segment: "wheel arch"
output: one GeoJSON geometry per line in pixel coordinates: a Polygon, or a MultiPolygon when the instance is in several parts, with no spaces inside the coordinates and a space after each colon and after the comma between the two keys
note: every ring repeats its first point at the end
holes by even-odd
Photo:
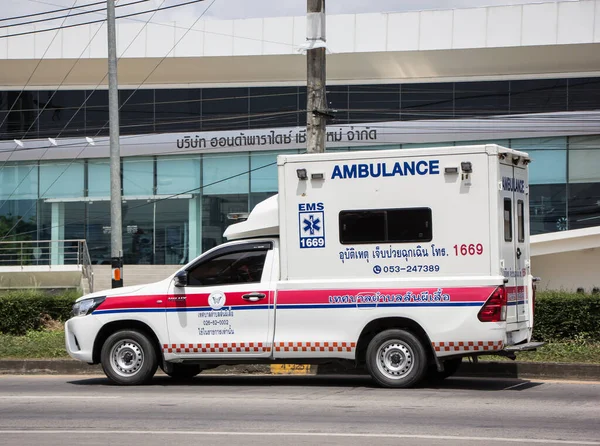
{"type": "Polygon", "coordinates": [[[161,345],[155,332],[149,325],[142,321],[131,319],[126,320],[120,320],[107,323],[99,331],[94,342],[92,359],[93,357],[93,364],[97,364],[100,363],[102,346],[109,336],[118,331],[123,330],[136,330],[145,334],[153,345],[160,363],[163,357],[161,345]]]}
{"type": "Polygon", "coordinates": [[[439,362],[434,350],[430,339],[426,332],[421,325],[412,319],[404,317],[385,317],[372,320],[364,327],[359,336],[357,343],[355,358],[357,364],[361,365],[365,363],[367,349],[370,342],[378,333],[390,329],[403,329],[409,331],[419,339],[423,344],[429,364],[433,363],[438,364],[439,362]]]}

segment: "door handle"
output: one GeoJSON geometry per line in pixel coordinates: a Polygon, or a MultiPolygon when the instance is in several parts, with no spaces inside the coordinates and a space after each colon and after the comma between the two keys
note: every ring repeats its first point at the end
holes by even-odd
{"type": "Polygon", "coordinates": [[[266,296],[265,294],[261,293],[252,293],[243,295],[242,296],[243,299],[251,302],[255,302],[265,298],[266,296]]]}
{"type": "Polygon", "coordinates": [[[520,259],[522,254],[522,253],[519,247],[517,247],[516,253],[517,259],[520,259]]]}

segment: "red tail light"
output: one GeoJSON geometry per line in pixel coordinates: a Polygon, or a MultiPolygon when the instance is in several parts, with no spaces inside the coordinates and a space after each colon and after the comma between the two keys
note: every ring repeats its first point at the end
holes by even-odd
{"type": "Polygon", "coordinates": [[[507,299],[506,290],[504,286],[497,287],[481,309],[478,314],[478,319],[482,322],[500,322],[506,320],[506,315],[507,299]]]}

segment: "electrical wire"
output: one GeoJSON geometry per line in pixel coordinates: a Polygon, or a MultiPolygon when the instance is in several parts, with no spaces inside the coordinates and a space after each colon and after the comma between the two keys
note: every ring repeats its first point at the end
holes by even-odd
{"type": "MultiPolygon", "coordinates": [[[[188,33],[184,33],[174,45],[167,53],[151,71],[141,84],[134,91],[125,101],[119,108],[119,111],[133,95],[145,82],[160,65],[168,56],[179,43],[188,33]]],[[[88,146],[89,142],[88,145],[84,146],[74,159],[73,158],[69,164],[48,187],[41,195],[42,196],[49,191],[52,186],[57,182],[68,169],[83,153],[88,146]]],[[[204,10],[202,14],[199,15],[189,28],[190,29],[201,19],[217,0],[212,0],[208,7],[204,10]]],[[[12,232],[22,219],[22,216],[15,224],[6,234],[2,239],[2,240],[12,232]]],[[[200,1],[205,1],[203,0],[194,0],[194,1],[177,5],[182,6],[186,4],[194,3],[198,3],[200,1]]],[[[155,13],[160,10],[166,9],[158,7],[153,13],[149,20],[151,20],[155,13]]],[[[109,122],[108,120],[104,125],[102,129],[97,132],[96,137],[109,122]]],[[[70,121],[66,124],[65,129],[69,124],[73,118],[73,116],[70,121]]],[[[141,32],[141,29],[134,39],[134,41],[141,32]]],[[[166,0],[162,0],[161,7],[164,2],[166,0]]],[[[84,102],[80,108],[86,103],[84,102]]],[[[15,190],[16,191],[19,186],[16,187],[15,190]]],[[[97,89],[100,84],[96,86],[97,89]]],[[[2,207],[4,203],[0,206],[2,207]]],[[[85,100],[89,99],[89,97],[85,100]]],[[[6,202],[7,200],[3,201],[6,202]]],[[[23,179],[21,182],[22,183],[23,179]]],[[[14,190],[13,192],[14,195],[14,190]]]]}
{"type": "MultiPolygon", "coordinates": [[[[58,89],[67,78],[76,65],[79,60],[87,48],[91,43],[100,29],[100,26],[94,35],[91,39],[89,39],[88,43],[84,49],[81,53],[79,57],[72,66],[68,73],[64,77],[58,89]]],[[[25,180],[30,173],[33,169],[33,166],[22,179],[13,191],[9,196],[0,206],[0,208],[4,205],[25,180]]],[[[28,132],[31,128],[39,118],[58,90],[57,89],[49,99],[44,107],[37,116],[33,123],[29,126],[28,132]]],[[[59,133],[58,137],[70,123],[79,110],[85,105],[85,100],[80,106],[76,113],[71,118],[59,133]]],[[[123,53],[124,54],[142,32],[144,28],[142,27],[127,47],[123,53]]],[[[46,193],[58,180],[70,166],[70,164],[55,180],[47,189],[42,195],[46,193]]],[[[0,168],[0,172],[2,170],[12,155],[12,152],[0,168]]],[[[80,152],[77,157],[81,155],[85,149],[90,144],[88,143],[80,152]]],[[[49,149],[49,146],[44,152],[40,158],[41,159],[46,154],[49,149]]],[[[96,87],[97,88],[104,80],[108,74],[108,72],[96,87]]],[[[95,88],[86,99],[87,100],[95,90],[95,88]]],[[[15,228],[11,228],[7,234],[9,234],[15,228]]],[[[154,12],[151,17],[152,18],[156,12],[154,12]]],[[[164,4],[165,0],[160,5],[164,4]]],[[[16,226],[19,222],[17,220],[16,226]]]]}
{"type": "MultiPolygon", "coordinates": [[[[23,26],[31,24],[45,22],[49,21],[58,20],[62,18],[70,18],[82,15],[100,12],[101,11],[106,11],[106,7],[93,10],[80,12],[64,16],[54,17],[35,20],[13,24],[4,25],[0,25],[0,29],[14,27],[23,26]]],[[[116,5],[115,8],[130,6],[141,3],[147,2],[149,0],[137,0],[131,3],[116,5]]],[[[104,1],[100,3],[105,3],[104,1]]]]}
{"type": "MultiPolygon", "coordinates": [[[[65,29],[86,25],[105,22],[107,19],[101,19],[97,20],[67,25],[60,27],[49,28],[45,29],[11,34],[0,36],[0,39],[27,35],[34,34],[56,30],[65,29]]],[[[167,10],[178,7],[202,2],[207,0],[191,0],[184,3],[162,7],[151,10],[127,14],[116,17],[116,19],[122,19],[141,15],[145,14],[154,13],[161,11],[167,10]]]]}
{"type": "Polygon", "coordinates": [[[76,6],[64,8],[48,11],[41,12],[28,14],[20,16],[16,16],[5,18],[0,18],[0,22],[7,21],[16,20],[24,18],[35,17],[35,16],[52,14],[71,10],[84,8],[101,4],[106,4],[106,0],[102,0],[104,1],[99,1],[83,5],[76,6]]]}

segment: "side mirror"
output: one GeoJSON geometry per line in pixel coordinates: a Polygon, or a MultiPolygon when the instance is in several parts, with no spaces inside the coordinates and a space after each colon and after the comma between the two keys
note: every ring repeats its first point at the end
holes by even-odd
{"type": "Polygon", "coordinates": [[[188,282],[188,275],[187,271],[180,271],[175,275],[174,280],[174,286],[177,287],[183,287],[187,286],[188,282]]]}

